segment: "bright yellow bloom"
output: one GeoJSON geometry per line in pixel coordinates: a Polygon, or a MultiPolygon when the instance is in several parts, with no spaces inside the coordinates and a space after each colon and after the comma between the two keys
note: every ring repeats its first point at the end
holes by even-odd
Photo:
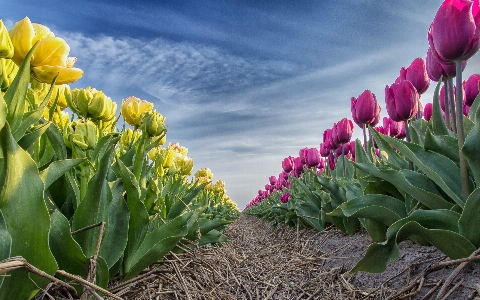
{"type": "Polygon", "coordinates": [[[74,58],[68,57],[70,50],[69,45],[62,39],[53,34],[48,27],[40,24],[32,23],[28,17],[16,23],[9,32],[12,43],[14,47],[14,54],[12,59],[17,65],[21,64],[23,60],[34,44],[38,42],[36,49],[34,50],[31,62],[31,75],[40,82],[47,83],[51,83],[58,74],[55,84],[65,84],[74,82],[81,78],[83,74],[83,70],[73,67],[74,58]]]}
{"type": "Polygon", "coordinates": [[[174,160],[174,164],[177,170],[180,174],[181,175],[186,176],[190,176],[193,169],[194,163],[193,159],[185,156],[176,156],[174,160]]]}
{"type": "Polygon", "coordinates": [[[208,178],[206,179],[211,180],[213,178],[213,174],[209,168],[202,168],[198,170],[197,171],[194,175],[195,178],[198,179],[199,179],[203,177],[208,178]]]}
{"type": "Polygon", "coordinates": [[[2,79],[1,88],[2,90],[6,90],[8,88],[15,77],[18,71],[18,66],[10,59],[0,58],[0,76],[2,79]]]}
{"type": "Polygon", "coordinates": [[[154,104],[145,100],[141,100],[133,95],[122,101],[121,112],[124,119],[128,124],[132,126],[139,127],[141,122],[141,116],[145,111],[152,111],[154,104]]]}
{"type": "MultiPolygon", "coordinates": [[[[62,131],[68,123],[69,121],[69,116],[68,112],[64,111],[59,110],[61,109],[56,109],[53,113],[52,118],[50,121],[54,124],[62,131]]],[[[44,113],[44,117],[47,121],[49,118],[49,113],[50,108],[46,107],[45,106],[44,113]]]]}
{"type": "Polygon", "coordinates": [[[0,18],[0,58],[5,58],[9,59],[13,57],[14,53],[14,47],[11,40],[7,30],[2,20],[0,18]]]}
{"type": "MultiPolygon", "coordinates": [[[[54,85],[47,106],[51,107],[54,103],[58,95],[57,105],[62,110],[67,107],[66,95],[65,94],[70,91],[70,87],[65,84],[63,85],[54,85]]],[[[42,83],[35,80],[32,80],[31,88],[34,93],[35,100],[35,104],[39,105],[39,104],[43,102],[49,91],[52,85],[46,83],[42,83]]]]}
{"type": "MultiPolygon", "coordinates": [[[[129,129],[123,130],[123,131],[120,138],[120,144],[124,150],[128,150],[135,141],[137,141],[140,136],[141,136],[141,132],[139,131],[128,128],[129,129]]],[[[155,147],[148,152],[149,157],[151,156],[150,152],[155,151],[157,151],[153,149],[158,149],[155,147]]],[[[152,162],[155,158],[151,158],[152,162]]]]}
{"type": "Polygon", "coordinates": [[[180,146],[178,142],[174,143],[170,142],[168,146],[168,147],[174,150],[176,150],[174,151],[182,156],[186,156],[188,153],[188,148],[181,146],[180,146]]]}

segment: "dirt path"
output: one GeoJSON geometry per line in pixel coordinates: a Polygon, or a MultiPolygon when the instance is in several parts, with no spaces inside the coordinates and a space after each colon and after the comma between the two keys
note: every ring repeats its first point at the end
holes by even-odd
{"type": "MultiPolygon", "coordinates": [[[[347,273],[363,255],[370,242],[368,235],[360,232],[354,236],[346,236],[334,228],[320,233],[313,230],[302,230],[298,232],[294,229],[281,226],[273,231],[270,225],[255,217],[243,215],[230,228],[226,233],[230,240],[221,247],[203,247],[181,255],[171,256],[157,267],[146,277],[138,279],[130,286],[115,289],[117,295],[130,299],[336,299],[386,299],[393,296],[406,287],[411,286],[411,290],[405,291],[403,295],[417,291],[416,299],[422,299],[434,286],[433,300],[444,282],[458,264],[420,277],[416,282],[415,278],[430,266],[445,259],[434,247],[421,247],[408,242],[402,243],[400,259],[390,265],[387,271],[381,274],[358,273],[351,275],[347,273]]],[[[468,299],[480,284],[480,269],[478,264],[466,268],[458,277],[465,280],[448,299],[468,299]]],[[[454,280],[453,285],[459,280],[454,280]]]]}
{"type": "MultiPolygon", "coordinates": [[[[389,266],[388,270],[381,274],[357,273],[352,275],[348,272],[363,255],[370,242],[368,235],[360,232],[353,236],[346,236],[334,228],[321,232],[313,230],[302,230],[298,232],[294,229],[281,226],[274,230],[266,223],[255,217],[243,215],[225,232],[231,241],[220,247],[201,247],[182,254],[169,255],[166,260],[147,270],[132,282],[109,288],[114,294],[124,299],[217,299],[222,300],[239,299],[390,299],[395,296],[399,299],[435,299],[444,282],[452,273],[458,264],[425,274],[425,270],[445,261],[445,257],[433,247],[421,247],[407,242],[401,244],[400,258],[389,266]],[[405,297],[408,293],[413,297],[405,297]],[[432,290],[431,296],[426,295],[432,290]]],[[[454,291],[447,299],[475,299],[476,289],[480,289],[480,264],[469,264],[445,291],[454,291]],[[454,286],[459,280],[463,280],[455,289],[454,286]]]]}

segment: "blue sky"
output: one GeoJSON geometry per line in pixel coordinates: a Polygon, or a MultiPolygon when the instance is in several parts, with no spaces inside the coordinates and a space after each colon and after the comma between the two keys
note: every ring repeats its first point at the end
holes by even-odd
{"type": "MultiPolygon", "coordinates": [[[[153,102],[157,110],[166,117],[168,127],[167,142],[178,142],[189,149],[189,156],[194,158],[195,169],[207,167],[212,170],[215,180],[225,180],[228,195],[242,209],[268,181],[268,177],[281,173],[281,161],[289,155],[297,156],[300,148],[320,146],[323,131],[344,117],[351,118],[350,98],[359,96],[366,88],[375,93],[382,108],[382,117],[386,116],[384,89],[396,79],[401,67],[406,67],[417,57],[425,58],[428,47],[427,31],[442,0],[376,1],[372,0],[302,1],[231,0],[173,1],[117,1],[95,0],[69,1],[31,1],[3,0],[1,17],[8,29],[27,15],[33,22],[48,26],[58,36],[66,39],[71,48],[70,55],[78,58],[76,66],[84,70],[86,74],[71,87],[96,87],[118,102],[132,95],[153,102]]],[[[477,55],[468,62],[463,77],[480,72],[480,59],[477,55]]],[[[434,87],[434,82],[421,99],[424,104],[431,101],[434,87]]],[[[357,126],[354,130],[355,137],[360,137],[362,131],[357,126]]]]}

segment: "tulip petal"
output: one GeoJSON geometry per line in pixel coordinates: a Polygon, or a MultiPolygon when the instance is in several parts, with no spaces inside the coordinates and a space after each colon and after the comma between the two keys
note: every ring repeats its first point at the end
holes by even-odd
{"type": "Polygon", "coordinates": [[[52,84],[54,77],[58,75],[55,84],[67,84],[72,83],[78,80],[82,77],[83,73],[82,69],[74,68],[70,68],[54,66],[40,66],[32,68],[32,76],[38,81],[43,83],[47,83],[52,84]]]}
{"type": "Polygon", "coordinates": [[[44,38],[39,41],[34,53],[31,65],[35,67],[38,66],[44,66],[42,65],[52,66],[67,67],[67,59],[70,49],[67,43],[63,39],[56,37],[50,37],[48,38],[44,38]]]}
{"type": "Polygon", "coordinates": [[[31,22],[29,18],[25,16],[25,18],[17,22],[13,28],[9,31],[10,37],[15,50],[14,55],[12,59],[17,65],[20,65],[32,46],[31,42],[35,36],[35,32],[31,22]]]}

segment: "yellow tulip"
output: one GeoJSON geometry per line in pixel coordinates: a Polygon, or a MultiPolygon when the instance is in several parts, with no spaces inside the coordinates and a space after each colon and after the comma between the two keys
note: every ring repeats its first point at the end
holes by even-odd
{"type": "Polygon", "coordinates": [[[153,110],[153,103],[144,100],[140,100],[138,97],[131,96],[126,99],[122,101],[121,110],[122,115],[124,119],[129,125],[137,127],[141,125],[141,118],[142,113],[153,110]]]}
{"type": "Polygon", "coordinates": [[[195,178],[198,179],[204,177],[208,179],[212,179],[213,178],[213,174],[209,168],[202,168],[198,170],[197,171],[194,175],[195,178]]]}
{"type": "Polygon", "coordinates": [[[18,66],[10,59],[0,58],[0,76],[2,79],[1,88],[2,90],[6,90],[8,88],[15,77],[18,71],[18,66]]]}
{"type": "Polygon", "coordinates": [[[40,82],[47,83],[52,83],[55,76],[57,76],[55,84],[65,84],[74,82],[81,78],[83,71],[77,68],[73,68],[73,63],[76,59],[68,57],[70,50],[69,45],[62,39],[54,35],[49,28],[43,25],[32,23],[28,17],[16,23],[9,32],[11,40],[15,50],[12,59],[17,65],[21,64],[23,60],[34,44],[39,42],[33,53],[31,64],[31,75],[40,82]]]}
{"type": "Polygon", "coordinates": [[[114,118],[116,110],[116,104],[111,98],[107,96],[101,91],[90,87],[85,88],[87,89],[79,89],[77,88],[66,92],[66,101],[68,105],[72,110],[74,112],[86,118],[90,118],[95,121],[100,120],[107,122],[111,121],[114,118]]]}
{"type": "Polygon", "coordinates": [[[166,118],[162,116],[162,115],[155,111],[145,111],[141,116],[141,120],[140,120],[142,131],[150,137],[154,137],[159,136],[163,133],[165,133],[167,129],[167,127],[164,122],[166,118]]]}
{"type": "Polygon", "coordinates": [[[7,30],[2,20],[0,18],[0,58],[5,58],[9,59],[13,57],[14,53],[14,47],[11,40],[7,30]]]}

